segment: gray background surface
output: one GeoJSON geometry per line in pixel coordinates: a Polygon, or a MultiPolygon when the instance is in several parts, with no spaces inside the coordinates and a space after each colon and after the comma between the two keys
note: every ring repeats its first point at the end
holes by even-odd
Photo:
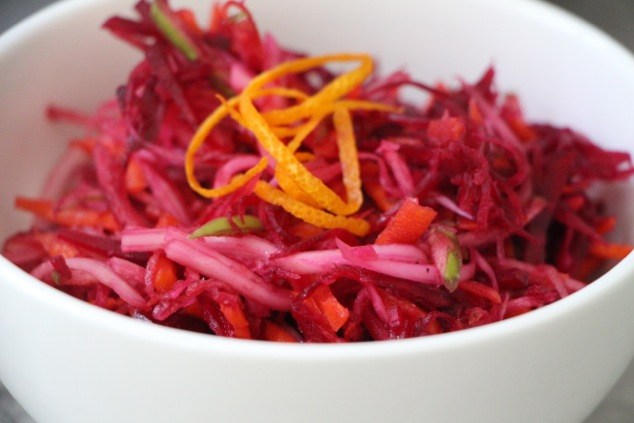
{"type": "MultiPolygon", "coordinates": [[[[634,0],[551,0],[551,2],[569,10],[581,17],[595,24],[614,37],[634,52],[634,0]]],[[[613,390],[592,415],[585,423],[634,423],[634,361],[613,390]]],[[[0,33],[30,14],[55,1],[53,0],[0,0],[0,33]]],[[[13,399],[0,383],[0,423],[32,423],[33,421],[13,399]]]]}

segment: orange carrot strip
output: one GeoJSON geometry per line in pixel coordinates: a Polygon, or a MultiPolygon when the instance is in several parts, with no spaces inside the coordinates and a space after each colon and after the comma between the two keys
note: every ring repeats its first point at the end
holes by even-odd
{"type": "Polygon", "coordinates": [[[245,339],[252,339],[252,337],[248,321],[243,311],[238,307],[230,306],[220,303],[219,305],[221,311],[225,317],[234,328],[234,333],[236,338],[245,339]]]}
{"type": "Polygon", "coordinates": [[[53,202],[49,200],[39,199],[30,199],[23,197],[17,197],[15,201],[16,208],[30,212],[39,217],[54,223],[64,226],[76,227],[80,226],[98,228],[115,231],[119,229],[119,225],[112,213],[108,211],[101,212],[79,207],[71,207],[59,210],[55,210],[53,202]]]}
{"type": "Polygon", "coordinates": [[[264,325],[264,331],[263,335],[266,340],[276,342],[282,342],[293,343],[297,341],[288,331],[281,326],[271,321],[266,321],[264,325]]]}
{"type": "Polygon", "coordinates": [[[310,298],[315,301],[317,306],[323,314],[333,331],[336,332],[345,324],[349,317],[349,310],[340,303],[327,285],[323,285],[315,289],[310,298]]]}
{"type": "Polygon", "coordinates": [[[60,225],[69,227],[78,226],[97,228],[113,231],[117,231],[120,229],[120,225],[112,213],[108,211],[101,212],[87,209],[78,208],[63,209],[54,213],[51,221],[60,225]]]}
{"type": "Polygon", "coordinates": [[[471,293],[471,294],[485,298],[496,304],[500,304],[502,300],[499,292],[490,286],[484,284],[476,281],[468,280],[464,280],[466,281],[461,281],[458,287],[462,290],[471,293]]]}
{"type": "Polygon", "coordinates": [[[17,196],[15,200],[15,207],[19,209],[33,213],[37,216],[50,220],[53,214],[53,205],[52,201],[48,200],[36,199],[31,199],[24,197],[17,196]]]}
{"type": "Polygon", "coordinates": [[[590,252],[594,255],[602,258],[609,259],[616,259],[620,260],[624,258],[632,251],[634,247],[629,245],[614,243],[602,243],[596,242],[591,245],[590,252]]]}
{"type": "Polygon", "coordinates": [[[405,244],[414,244],[427,230],[437,213],[434,209],[424,206],[419,205],[415,199],[407,198],[402,203],[398,210],[392,217],[386,226],[384,230],[380,233],[375,242],[377,244],[392,244],[396,243],[405,244]]]}
{"type": "Polygon", "coordinates": [[[147,182],[144,174],[137,160],[131,159],[128,163],[126,168],[125,175],[125,185],[128,192],[133,194],[137,194],[145,190],[147,186],[147,182]]]}
{"type": "Polygon", "coordinates": [[[156,253],[148,262],[148,270],[152,284],[157,292],[164,293],[170,290],[177,281],[177,276],[176,265],[162,253],[156,253]]]}
{"type": "Polygon", "coordinates": [[[613,216],[605,216],[596,226],[596,230],[599,234],[604,235],[609,232],[613,230],[616,225],[617,221],[615,217],[613,216]]]}
{"type": "Polygon", "coordinates": [[[36,233],[34,236],[40,243],[50,256],[61,256],[65,258],[70,258],[78,256],[80,253],[79,249],[73,244],[57,237],[57,234],[50,232],[43,232],[41,233],[36,233]]]}

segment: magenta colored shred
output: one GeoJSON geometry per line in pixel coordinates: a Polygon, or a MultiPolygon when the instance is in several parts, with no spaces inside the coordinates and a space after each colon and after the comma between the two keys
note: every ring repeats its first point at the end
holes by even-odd
{"type": "MultiPolygon", "coordinates": [[[[576,292],[613,264],[591,252],[613,225],[602,201],[589,195],[595,183],[626,181],[634,172],[629,154],[605,150],[573,129],[525,121],[518,98],[499,94],[496,88],[494,68],[488,68],[476,83],[460,81],[456,88],[416,81],[404,69],[385,76],[376,75],[355,93],[356,98],[401,106],[403,113],[357,111],[353,113],[365,198],[360,215],[372,224],[370,234],[359,238],[341,229],[323,230],[308,225],[253,195],[255,179],[228,196],[208,201],[190,190],[183,169],[185,150],[197,126],[220,104],[217,95],[229,97],[239,92],[256,74],[303,54],[285,48],[271,35],[261,36],[250,12],[241,1],[231,1],[215,6],[209,29],[193,27],[186,11],[173,10],[166,0],[157,0],[156,6],[190,50],[175,45],[152,18],[152,2],[142,0],[136,5],[137,18],[111,17],[103,27],[144,54],[125,81],[93,116],[85,116],[65,107],[51,106],[47,111],[50,120],[71,122],[86,129],[86,139],[72,143],[44,186],[43,196],[29,210],[37,215],[32,227],[5,240],[3,255],[33,276],[85,302],[155,324],[228,337],[280,340],[269,331],[275,327],[295,342],[352,342],[428,336],[492,323],[540,308],[576,292]],[[376,239],[406,197],[439,213],[427,233],[412,245],[374,245],[376,239]],[[191,238],[187,235],[211,219],[247,216],[258,218],[264,228],[240,234],[191,238]],[[399,94],[404,88],[421,90],[429,96],[424,104],[406,103],[399,94]],[[456,278],[447,285],[451,250],[458,259],[456,278]],[[319,303],[324,293],[331,296],[327,303],[319,303]],[[59,217],[68,212],[77,220],[59,217]],[[342,321],[333,323],[333,311],[342,321]]],[[[219,123],[196,157],[197,179],[210,186],[224,186],[232,177],[257,163],[262,154],[251,134],[229,119],[219,123]]],[[[325,123],[306,139],[302,149],[319,158],[306,164],[313,174],[334,187],[342,177],[331,125],[325,123]]],[[[288,87],[314,93],[335,77],[329,69],[322,68],[284,78],[288,87]]],[[[284,107],[290,99],[274,96],[257,100],[261,109],[284,107]]],[[[271,180],[269,169],[260,177],[271,180]]]]}

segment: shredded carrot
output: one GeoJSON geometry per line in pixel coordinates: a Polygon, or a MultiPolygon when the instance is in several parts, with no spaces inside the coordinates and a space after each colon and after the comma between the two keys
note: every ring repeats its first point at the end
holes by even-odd
{"type": "Polygon", "coordinates": [[[133,194],[137,194],[145,190],[147,186],[147,182],[144,174],[137,160],[131,159],[128,163],[126,167],[125,176],[125,184],[127,191],[133,194]]]}
{"type": "Polygon", "coordinates": [[[379,179],[379,169],[377,163],[365,160],[361,162],[361,169],[363,177],[363,188],[365,192],[372,200],[381,211],[386,212],[396,206],[398,201],[395,199],[390,197],[381,183],[379,179]]]}
{"type": "Polygon", "coordinates": [[[457,216],[457,225],[461,230],[468,231],[475,231],[479,228],[478,223],[478,222],[461,216],[457,216]]]}
{"type": "Polygon", "coordinates": [[[604,235],[611,231],[615,228],[617,221],[615,217],[613,216],[606,216],[601,219],[596,226],[595,229],[599,234],[604,235]]]}
{"type": "Polygon", "coordinates": [[[176,265],[162,253],[158,253],[148,262],[148,271],[154,288],[160,293],[164,293],[170,290],[177,280],[176,265]]]}
{"type": "Polygon", "coordinates": [[[39,217],[47,219],[52,220],[53,210],[53,205],[52,201],[44,199],[32,199],[18,196],[15,200],[15,204],[16,208],[30,212],[39,217]]]}
{"type": "Polygon", "coordinates": [[[180,224],[179,220],[170,214],[166,213],[162,213],[158,218],[155,225],[156,228],[167,228],[171,226],[176,226],[180,224]]]}
{"type": "Polygon", "coordinates": [[[381,184],[377,181],[373,179],[366,182],[364,182],[364,188],[369,197],[374,201],[376,205],[381,211],[386,212],[396,205],[396,202],[389,199],[387,194],[385,190],[381,184]]]}
{"type": "Polygon", "coordinates": [[[425,206],[419,205],[415,198],[406,198],[402,203],[397,211],[390,220],[384,230],[380,233],[375,242],[377,244],[415,244],[427,230],[429,226],[438,213],[433,209],[425,206]]]}
{"type": "Polygon", "coordinates": [[[286,62],[253,78],[240,95],[227,100],[220,98],[221,104],[200,126],[189,144],[185,158],[185,171],[189,185],[196,193],[209,198],[213,198],[226,195],[236,190],[253,178],[259,178],[270,164],[279,188],[260,179],[256,185],[255,194],[265,201],[280,206],[296,217],[321,228],[344,228],[359,236],[367,234],[370,228],[370,224],[361,218],[348,217],[359,211],[363,203],[359,163],[351,110],[398,111],[393,106],[369,101],[346,99],[345,96],[356,90],[373,71],[373,60],[367,55],[339,54],[298,59],[286,62]],[[241,174],[235,176],[226,186],[214,188],[204,188],[195,176],[195,156],[215,126],[228,116],[254,134],[260,146],[268,155],[264,155],[256,166],[241,174]],[[340,195],[323,181],[312,174],[302,163],[307,159],[306,153],[297,151],[304,140],[331,114],[336,134],[345,195],[340,195]],[[332,62],[360,62],[359,66],[338,76],[316,93],[309,95],[295,89],[267,86],[285,75],[302,72],[332,62]],[[253,102],[257,98],[274,95],[292,99],[292,106],[261,112],[253,102]]]}
{"type": "Polygon", "coordinates": [[[308,239],[314,237],[323,233],[325,230],[314,225],[308,223],[304,221],[299,221],[288,228],[288,232],[302,239],[308,239]]]}
{"type": "Polygon", "coordinates": [[[634,247],[630,245],[621,244],[613,243],[601,243],[597,242],[592,244],[591,249],[591,253],[596,256],[607,259],[616,259],[620,260],[624,258],[632,251],[634,247]]]}
{"type": "Polygon", "coordinates": [[[574,277],[580,280],[588,280],[597,274],[597,273],[605,263],[605,259],[598,256],[590,255],[582,261],[579,265],[574,274],[574,277]]]}
{"type": "Polygon", "coordinates": [[[86,209],[77,207],[61,210],[54,213],[51,221],[62,226],[67,226],[72,227],[77,226],[92,227],[114,232],[120,230],[120,225],[111,211],[99,211],[86,209]]]}
{"type": "Polygon", "coordinates": [[[53,233],[48,233],[42,232],[35,235],[36,238],[51,257],[60,256],[66,258],[70,258],[78,256],[81,253],[75,244],[62,240],[53,233]]]}
{"type": "Polygon", "coordinates": [[[484,284],[473,280],[466,280],[459,283],[459,289],[471,293],[471,294],[485,298],[496,304],[500,304],[502,301],[501,297],[498,291],[490,286],[484,284]]]}
{"type": "Polygon", "coordinates": [[[62,226],[76,227],[80,226],[98,228],[113,231],[119,230],[120,226],[113,214],[109,211],[100,211],[74,206],[61,209],[56,209],[52,201],[44,199],[31,199],[23,197],[17,197],[15,201],[16,208],[30,212],[39,217],[62,226]]]}
{"type": "Polygon", "coordinates": [[[189,305],[188,305],[183,308],[183,312],[188,315],[193,316],[197,318],[202,320],[203,318],[203,312],[201,306],[199,302],[195,302],[189,305]]]}
{"type": "Polygon", "coordinates": [[[176,13],[183,23],[192,31],[197,35],[203,34],[203,31],[198,24],[196,20],[195,14],[191,11],[187,9],[177,10],[176,13]]]}
{"type": "Polygon", "coordinates": [[[585,196],[584,196],[580,194],[576,195],[573,195],[566,198],[562,200],[572,211],[578,211],[583,207],[585,206],[586,202],[585,196]]]}
{"type": "Polygon", "coordinates": [[[504,314],[504,318],[507,319],[525,314],[533,310],[532,309],[532,308],[524,306],[520,307],[515,307],[510,310],[508,308],[504,314]]]}
{"type": "Polygon", "coordinates": [[[310,297],[321,311],[328,322],[332,330],[336,332],[345,324],[349,317],[349,310],[339,302],[330,289],[328,285],[322,285],[317,288],[310,297]]]}
{"type": "Polygon", "coordinates": [[[242,309],[238,307],[227,305],[220,303],[219,305],[221,311],[225,317],[234,328],[234,333],[236,338],[245,339],[251,339],[252,337],[248,321],[242,309]]]}
{"type": "Polygon", "coordinates": [[[279,325],[267,319],[264,324],[264,332],[263,336],[265,340],[276,342],[282,342],[293,343],[298,342],[286,329],[279,325]]]}
{"type": "Polygon", "coordinates": [[[468,110],[469,118],[475,123],[479,125],[481,125],[484,121],[484,119],[480,110],[475,100],[474,99],[470,99],[468,105],[468,110]]]}
{"type": "Polygon", "coordinates": [[[71,141],[70,146],[72,148],[76,148],[81,150],[85,153],[91,155],[94,147],[97,141],[93,138],[87,137],[88,138],[84,138],[71,141]]]}

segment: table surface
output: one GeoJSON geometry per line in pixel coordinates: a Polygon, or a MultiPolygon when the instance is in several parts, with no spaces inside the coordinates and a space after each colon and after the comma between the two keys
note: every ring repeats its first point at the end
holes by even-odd
{"type": "MultiPolygon", "coordinates": [[[[551,2],[567,9],[598,26],[618,40],[627,47],[634,51],[634,0],[551,0],[551,2]]],[[[585,423],[631,423],[634,419],[634,363],[633,361],[620,380],[610,393],[585,423]]],[[[55,0],[0,0],[0,33],[23,18],[55,0]]],[[[32,423],[33,421],[13,399],[0,383],[0,423],[32,423]]]]}

